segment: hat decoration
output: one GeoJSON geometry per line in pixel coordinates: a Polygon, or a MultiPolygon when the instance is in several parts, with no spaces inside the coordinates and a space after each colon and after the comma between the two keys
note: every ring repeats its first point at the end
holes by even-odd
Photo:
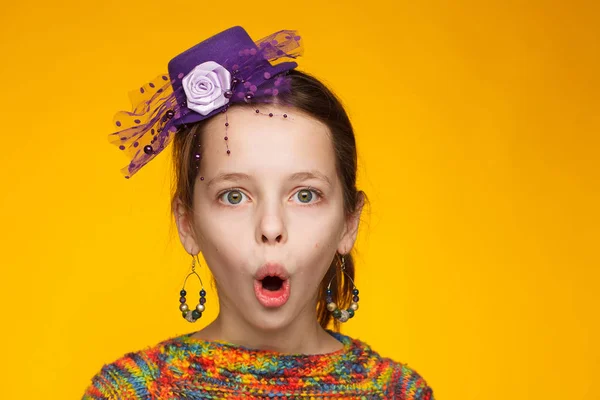
{"type": "Polygon", "coordinates": [[[287,72],[297,67],[297,63],[291,60],[303,54],[301,38],[295,30],[281,30],[254,42],[242,27],[236,26],[207,39],[173,58],[168,65],[168,74],[161,74],[135,91],[129,92],[133,111],[121,111],[116,114],[113,123],[119,130],[109,135],[108,139],[128,156],[131,162],[120,170],[125,178],[129,178],[166,148],[179,128],[211,117],[221,112],[226,112],[228,107],[237,103],[272,103],[278,94],[291,90],[287,72]]]}

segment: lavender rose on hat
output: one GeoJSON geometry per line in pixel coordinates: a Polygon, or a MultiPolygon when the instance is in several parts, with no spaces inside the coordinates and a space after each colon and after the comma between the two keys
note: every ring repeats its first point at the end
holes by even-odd
{"type": "Polygon", "coordinates": [[[225,67],[213,61],[207,61],[197,66],[188,74],[182,80],[182,84],[187,100],[187,108],[197,112],[202,115],[207,115],[214,110],[219,108],[227,104],[231,95],[231,74],[225,67]]]}

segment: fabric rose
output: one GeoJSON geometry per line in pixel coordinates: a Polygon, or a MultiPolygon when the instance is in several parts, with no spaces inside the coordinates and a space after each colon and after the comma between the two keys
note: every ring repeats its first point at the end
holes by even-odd
{"type": "Polygon", "coordinates": [[[187,107],[203,115],[207,115],[214,110],[219,108],[228,103],[229,99],[224,94],[231,89],[231,75],[229,71],[221,65],[212,61],[208,61],[198,65],[182,79],[183,88],[187,98],[187,107]]]}

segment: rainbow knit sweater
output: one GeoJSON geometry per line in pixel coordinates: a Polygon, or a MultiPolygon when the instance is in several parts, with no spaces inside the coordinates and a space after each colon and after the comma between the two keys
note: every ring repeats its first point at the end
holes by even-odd
{"type": "Polygon", "coordinates": [[[260,399],[268,398],[285,399],[385,399],[408,400],[434,400],[432,390],[418,373],[406,365],[380,356],[365,343],[336,332],[327,331],[343,344],[343,349],[332,353],[312,355],[292,355],[262,350],[256,350],[224,342],[202,340],[191,337],[192,333],[169,339],[145,350],[129,353],[112,363],[104,366],[93,379],[82,400],[101,399],[260,399]]]}

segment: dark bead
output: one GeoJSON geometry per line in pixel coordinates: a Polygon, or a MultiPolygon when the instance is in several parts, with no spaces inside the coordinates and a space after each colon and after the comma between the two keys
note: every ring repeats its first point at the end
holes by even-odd
{"type": "Polygon", "coordinates": [[[182,298],[181,296],[179,300],[180,302],[181,303],[185,303],[186,301],[186,299],[183,295],[182,298]]]}
{"type": "Polygon", "coordinates": [[[175,114],[173,110],[168,110],[166,113],[166,117],[170,119],[174,117],[175,114]]]}
{"type": "Polygon", "coordinates": [[[227,150],[227,154],[230,154],[230,150],[227,150]]]}
{"type": "Polygon", "coordinates": [[[255,95],[251,92],[247,92],[245,95],[245,98],[248,99],[252,99],[254,96],[255,95]]]}
{"type": "Polygon", "coordinates": [[[359,297],[358,296],[354,296],[353,299],[354,302],[358,302],[359,301],[359,297]]]}
{"type": "Polygon", "coordinates": [[[232,97],[233,96],[233,92],[230,90],[229,90],[224,93],[224,97],[228,99],[232,97]]]}
{"type": "Polygon", "coordinates": [[[332,294],[332,290],[331,289],[327,289],[327,294],[330,295],[332,294]]]}
{"type": "Polygon", "coordinates": [[[228,137],[226,136],[225,135],[224,140],[228,140],[228,137]]]}
{"type": "Polygon", "coordinates": [[[183,297],[185,297],[187,293],[183,288],[180,292],[180,295],[183,297]]]}
{"type": "Polygon", "coordinates": [[[254,111],[258,114],[260,111],[257,109],[254,111]]]}
{"type": "Polygon", "coordinates": [[[233,71],[234,76],[235,75],[239,73],[239,71],[240,70],[236,69],[234,70],[233,71]]]}
{"type": "Polygon", "coordinates": [[[269,117],[273,117],[273,113],[269,113],[269,117]]]}
{"type": "Polygon", "coordinates": [[[153,153],[153,149],[152,146],[148,145],[147,145],[145,146],[144,147],[144,153],[148,154],[149,155],[153,153]]]}
{"type": "Polygon", "coordinates": [[[228,121],[227,123],[226,121],[225,126],[228,127],[229,125],[228,121]]]}
{"type": "Polygon", "coordinates": [[[206,295],[206,291],[202,289],[199,294],[200,294],[201,297],[205,297],[206,295]]]}
{"type": "Polygon", "coordinates": [[[333,311],[332,314],[335,318],[337,318],[341,317],[341,310],[339,309],[337,309],[333,311]]]}
{"type": "Polygon", "coordinates": [[[283,117],[286,118],[287,118],[287,114],[283,114],[283,117]]]}
{"type": "Polygon", "coordinates": [[[182,311],[182,316],[184,319],[188,319],[186,318],[187,316],[188,311],[184,311],[183,313],[182,311]]]}
{"type": "Polygon", "coordinates": [[[238,78],[233,78],[232,81],[232,86],[234,86],[238,84],[240,82],[238,78]]]}
{"type": "Polygon", "coordinates": [[[201,155],[199,154],[195,154],[194,156],[197,162],[201,157],[201,155]]]}
{"type": "Polygon", "coordinates": [[[192,318],[196,320],[200,318],[202,314],[197,310],[193,310],[192,313],[192,318]]]}
{"type": "Polygon", "coordinates": [[[206,303],[206,299],[205,297],[201,297],[199,301],[200,304],[204,305],[206,303]]]}
{"type": "Polygon", "coordinates": [[[354,288],[352,292],[353,294],[353,295],[357,296],[359,294],[359,290],[355,288],[355,290],[354,288]]]}
{"type": "Polygon", "coordinates": [[[330,296],[326,297],[326,303],[328,304],[333,302],[333,301],[332,297],[328,297],[330,296]]]}
{"type": "Polygon", "coordinates": [[[353,318],[355,314],[354,310],[350,309],[347,310],[347,311],[349,315],[349,318],[353,318]]]}

